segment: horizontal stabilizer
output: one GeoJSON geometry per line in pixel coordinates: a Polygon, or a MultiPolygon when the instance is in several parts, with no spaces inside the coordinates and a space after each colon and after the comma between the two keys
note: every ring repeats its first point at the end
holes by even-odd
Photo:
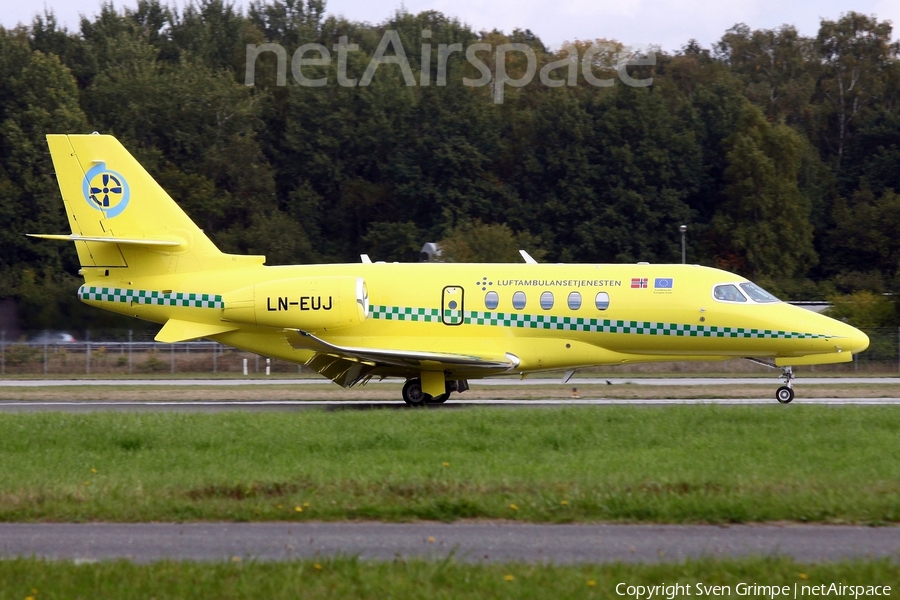
{"type": "Polygon", "coordinates": [[[103,236],[84,236],[76,234],[65,235],[49,234],[26,234],[27,236],[37,238],[62,241],[79,241],[121,244],[143,246],[165,246],[174,247],[183,245],[186,242],[182,239],[173,237],[167,239],[129,238],[123,238],[103,236]]]}
{"type": "Polygon", "coordinates": [[[172,343],[192,340],[237,330],[240,326],[234,325],[198,323],[173,319],[169,319],[155,337],[155,340],[164,343],[172,343]]]}

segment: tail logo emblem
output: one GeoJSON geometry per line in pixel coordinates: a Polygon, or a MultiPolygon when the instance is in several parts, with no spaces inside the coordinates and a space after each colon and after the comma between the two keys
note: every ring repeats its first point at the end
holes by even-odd
{"type": "Polygon", "coordinates": [[[130,190],[127,182],[122,175],[114,171],[107,169],[105,163],[99,163],[86,172],[83,184],[83,194],[89,205],[105,214],[106,218],[112,218],[122,213],[127,206],[130,198],[130,190]]]}

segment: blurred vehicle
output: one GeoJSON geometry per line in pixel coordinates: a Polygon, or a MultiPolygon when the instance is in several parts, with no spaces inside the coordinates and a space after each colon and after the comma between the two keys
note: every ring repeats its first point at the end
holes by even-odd
{"type": "Polygon", "coordinates": [[[57,344],[73,343],[78,342],[70,333],[55,331],[44,331],[32,337],[28,342],[39,344],[57,344]]]}

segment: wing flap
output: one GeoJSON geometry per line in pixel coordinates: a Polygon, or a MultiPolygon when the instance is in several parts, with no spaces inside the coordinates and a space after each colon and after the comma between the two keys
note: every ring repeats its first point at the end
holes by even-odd
{"type": "Polygon", "coordinates": [[[425,367],[428,371],[461,369],[500,373],[514,369],[519,363],[518,358],[508,353],[502,360],[461,354],[377,348],[367,348],[340,346],[326,341],[310,333],[298,330],[286,330],[286,337],[292,348],[315,352],[305,364],[343,387],[349,387],[379,371],[388,370],[395,374],[406,373],[417,376],[425,367]]]}
{"type": "Polygon", "coordinates": [[[377,366],[372,364],[359,362],[351,359],[325,354],[316,353],[305,365],[309,367],[343,387],[351,387],[369,375],[377,366]]]}
{"type": "Polygon", "coordinates": [[[368,362],[378,365],[386,365],[400,367],[420,367],[425,363],[437,363],[433,366],[444,365],[458,367],[496,369],[511,369],[518,365],[518,360],[508,353],[503,361],[475,356],[450,353],[444,353],[409,350],[349,347],[332,344],[307,332],[299,330],[290,330],[287,337],[290,344],[297,349],[308,350],[352,359],[361,362],[368,362]]]}

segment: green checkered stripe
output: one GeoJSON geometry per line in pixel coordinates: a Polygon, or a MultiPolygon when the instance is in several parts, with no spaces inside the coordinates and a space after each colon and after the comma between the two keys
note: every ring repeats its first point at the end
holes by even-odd
{"type": "Polygon", "coordinates": [[[464,321],[464,312],[460,310],[452,309],[444,309],[444,322],[448,324],[462,324],[464,321]]]}
{"type": "Polygon", "coordinates": [[[534,315],[514,313],[497,313],[473,311],[468,313],[465,320],[467,324],[575,331],[689,337],[742,338],[810,339],[828,337],[817,334],[763,329],[726,327],[655,322],[646,322],[543,315],[534,315]]]}
{"type": "MultiPolygon", "coordinates": [[[[513,313],[502,313],[465,311],[464,324],[553,330],[686,337],[786,339],[816,339],[831,337],[826,335],[776,330],[678,324],[670,323],[630,321],[513,313]]],[[[377,306],[372,305],[369,312],[373,318],[391,320],[435,322],[440,321],[440,311],[435,309],[377,306]]]]}
{"type": "Polygon", "coordinates": [[[370,316],[375,319],[403,321],[424,322],[441,322],[440,309],[433,309],[402,307],[395,307],[376,305],[370,305],[370,316]]]}
{"type": "Polygon", "coordinates": [[[81,286],[78,293],[81,300],[87,300],[113,302],[129,302],[133,301],[139,304],[166,306],[175,306],[199,308],[223,308],[224,304],[220,295],[193,293],[166,293],[155,291],[86,286],[81,286]]]}

